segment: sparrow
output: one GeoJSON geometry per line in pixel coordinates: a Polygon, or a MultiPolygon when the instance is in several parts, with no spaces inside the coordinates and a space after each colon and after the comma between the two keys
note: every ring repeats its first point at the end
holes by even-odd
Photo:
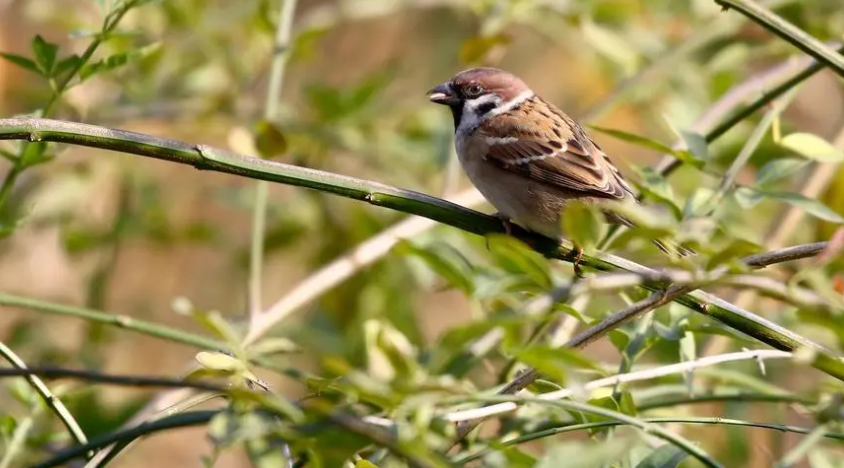
{"type": "MultiPolygon", "coordinates": [[[[590,138],[579,124],[559,109],[536,94],[518,77],[508,72],[493,68],[473,68],[461,72],[428,92],[429,101],[449,107],[453,115],[456,151],[461,165],[472,183],[498,211],[497,216],[505,221],[505,230],[510,231],[507,224],[510,220],[529,230],[557,240],[562,235],[560,218],[567,205],[576,202],[594,204],[601,208],[608,222],[631,226],[631,222],[611,210],[615,204],[636,202],[635,194],[618,169],[594,140],[590,138]]],[[[669,252],[662,242],[655,240],[654,244],[664,252],[669,252]]],[[[681,256],[692,252],[684,248],[677,248],[681,256]]]]}

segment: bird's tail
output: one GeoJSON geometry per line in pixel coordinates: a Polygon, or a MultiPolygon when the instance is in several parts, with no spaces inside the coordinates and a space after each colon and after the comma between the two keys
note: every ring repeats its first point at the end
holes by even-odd
{"type": "MultiPolygon", "coordinates": [[[[695,251],[676,242],[672,242],[669,244],[657,239],[653,239],[652,242],[659,250],[668,255],[674,252],[681,257],[685,257],[695,255],[695,251]]],[[[611,211],[605,211],[604,214],[609,222],[620,224],[629,227],[635,227],[635,224],[629,219],[618,213],[611,211]]]]}
{"type": "Polygon", "coordinates": [[[692,249],[675,242],[673,242],[669,245],[659,240],[655,239],[651,241],[659,250],[666,254],[670,255],[673,251],[681,257],[685,257],[697,254],[693,249],[692,249]]]}

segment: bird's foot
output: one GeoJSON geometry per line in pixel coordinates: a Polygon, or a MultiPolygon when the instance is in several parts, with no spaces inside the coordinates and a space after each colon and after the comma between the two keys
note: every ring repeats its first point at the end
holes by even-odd
{"type": "MultiPolygon", "coordinates": [[[[509,217],[499,212],[495,212],[492,216],[499,219],[504,229],[506,235],[512,237],[513,233],[513,224],[509,217]]],[[[487,250],[489,250],[489,239],[487,236],[486,242],[487,250]]]]}
{"type": "Polygon", "coordinates": [[[575,275],[579,278],[584,278],[584,273],[580,266],[582,259],[584,251],[583,247],[577,244],[574,244],[571,254],[573,268],[575,275]]]}
{"type": "Polygon", "coordinates": [[[506,235],[511,236],[513,235],[513,224],[509,217],[500,212],[496,212],[496,213],[492,215],[500,220],[503,226],[506,235]]]}

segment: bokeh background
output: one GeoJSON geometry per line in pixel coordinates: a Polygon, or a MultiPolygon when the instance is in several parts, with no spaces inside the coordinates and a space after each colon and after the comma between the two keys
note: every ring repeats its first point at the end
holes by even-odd
{"type": "MultiPolygon", "coordinates": [[[[713,1],[635,0],[299,0],[291,56],[285,76],[278,121],[286,146],[280,161],[352,175],[437,195],[457,193],[469,186],[452,159],[450,114],[425,100],[426,90],[469,65],[490,63],[522,76],[537,92],[579,120],[642,135],[667,144],[676,139],[673,129],[688,129],[725,91],[759,73],[800,56],[792,47],[734,13],[723,13],[713,1]]],[[[62,147],[54,160],[26,172],[17,183],[10,203],[22,222],[13,234],[0,240],[0,291],[149,319],[190,330],[200,330],[192,320],[173,312],[172,301],[183,296],[200,308],[218,310],[235,320],[246,315],[253,181],[153,160],[83,148],[62,147]]],[[[252,132],[263,110],[277,4],[268,0],[186,0],[177,2],[155,2],[131,12],[98,55],[134,51],[136,60],[70,89],[55,116],[253,153],[252,132]]],[[[486,302],[449,286],[412,256],[392,253],[299,311],[273,331],[279,336],[298,336],[307,353],[291,359],[301,367],[319,370],[319,356],[338,354],[365,369],[367,364],[362,331],[367,319],[387,320],[416,344],[435,343],[446,330],[481,317],[486,302]]],[[[315,269],[401,219],[405,215],[310,191],[277,185],[271,186],[262,303],[271,305],[315,269]]],[[[120,373],[179,375],[187,370],[196,350],[76,320],[0,306],[0,338],[31,363],[48,363],[120,373]]],[[[28,55],[35,34],[60,45],[62,53],[81,52],[102,21],[102,2],[87,0],[0,0],[0,51],[28,55]]],[[[844,89],[840,78],[824,70],[803,85],[782,118],[786,129],[808,131],[832,140],[844,125],[844,89]]],[[[687,431],[730,466],[765,467],[800,439],[763,430],[706,428],[687,431]]],[[[151,391],[68,385],[74,395],[71,404],[86,429],[95,434],[119,425],[148,399],[151,391]]],[[[203,428],[171,432],[145,440],[112,466],[196,466],[209,449],[203,428]]],[[[50,85],[8,61],[0,61],[0,116],[30,113],[44,104],[50,85]]],[[[767,2],[785,5],[776,10],[822,40],[836,40],[844,29],[844,10],[838,0],[767,2]]],[[[701,184],[713,184],[746,140],[753,123],[749,120],[712,146],[706,172],[684,167],[670,179],[679,199],[701,184]]],[[[631,178],[637,178],[631,167],[656,163],[659,153],[593,131],[597,140],[631,178]]],[[[695,415],[741,413],[745,417],[804,423],[808,420],[784,407],[730,408],[695,406],[695,415]]],[[[423,235],[420,242],[450,245],[484,259],[483,241],[441,226],[423,235]]],[[[738,227],[752,241],[763,241],[765,227],[780,214],[784,206],[772,203],[741,214],[745,223],[738,227]]],[[[824,379],[813,370],[798,370],[801,379],[774,371],[769,376],[794,391],[815,386],[824,379]]],[[[768,138],[738,179],[749,183],[764,162],[783,153],[768,138]]],[[[844,173],[839,172],[820,198],[840,213],[844,212],[844,173]]],[[[832,227],[805,220],[788,243],[826,238],[832,227]]],[[[616,350],[604,341],[587,350],[594,359],[617,364],[616,350]]],[[[215,466],[246,466],[242,454],[227,451],[215,466]]],[[[294,397],[305,390],[272,376],[263,376],[294,397]]],[[[0,395],[0,411],[22,411],[11,399],[0,395]]],[[[819,339],[830,339],[829,333],[810,327],[798,331],[819,339]]],[[[766,301],[753,302],[751,310],[764,311],[766,301]]]]}

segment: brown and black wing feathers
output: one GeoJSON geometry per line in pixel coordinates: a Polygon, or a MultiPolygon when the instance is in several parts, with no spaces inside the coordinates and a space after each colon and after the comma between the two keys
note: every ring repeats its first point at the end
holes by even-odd
{"type": "Polygon", "coordinates": [[[615,167],[606,156],[574,121],[550,104],[535,96],[516,108],[487,121],[478,128],[478,136],[485,137],[490,145],[487,159],[498,167],[569,192],[580,192],[579,196],[612,199],[621,199],[632,195],[632,191],[615,167]]]}

